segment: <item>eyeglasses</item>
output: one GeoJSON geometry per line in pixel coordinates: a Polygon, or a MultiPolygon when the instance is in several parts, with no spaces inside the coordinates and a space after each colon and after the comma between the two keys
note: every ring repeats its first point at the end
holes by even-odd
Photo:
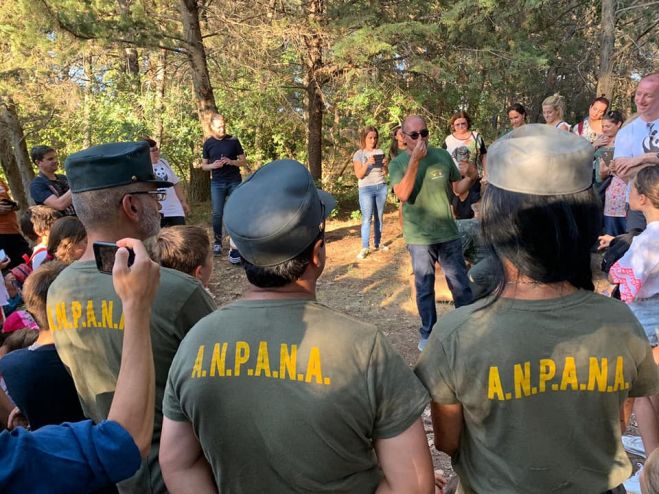
{"type": "Polygon", "coordinates": [[[149,195],[156,200],[160,202],[164,201],[166,198],[166,192],[159,190],[152,190],[150,191],[138,191],[127,193],[122,196],[121,202],[126,195],[142,195],[146,194],[149,195]]]}
{"type": "Polygon", "coordinates": [[[420,135],[423,139],[424,138],[428,137],[429,133],[429,129],[422,129],[421,131],[417,132],[416,131],[409,133],[403,131],[404,134],[408,136],[413,140],[417,140],[420,135]]]}

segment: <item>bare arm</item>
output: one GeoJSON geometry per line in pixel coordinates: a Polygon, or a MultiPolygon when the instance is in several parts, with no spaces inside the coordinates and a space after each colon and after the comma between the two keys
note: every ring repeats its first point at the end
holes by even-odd
{"type": "Polygon", "coordinates": [[[180,182],[174,185],[174,189],[175,193],[181,204],[186,215],[190,213],[190,208],[188,204],[187,199],[185,192],[180,182]]]}
{"type": "Polygon", "coordinates": [[[219,164],[219,160],[217,160],[211,163],[206,159],[202,159],[202,161],[201,166],[202,170],[209,171],[216,169],[221,168],[222,165],[219,164]]]}
{"type": "Polygon", "coordinates": [[[401,202],[406,202],[409,198],[414,188],[420,160],[427,155],[427,144],[423,139],[418,139],[417,143],[410,156],[408,166],[402,179],[399,183],[394,186],[394,192],[401,202]]]}
{"type": "Polygon", "coordinates": [[[626,181],[630,179],[634,173],[647,166],[659,164],[659,157],[654,153],[646,153],[635,157],[621,157],[614,160],[612,164],[613,171],[621,178],[626,181]]]}
{"type": "Polygon", "coordinates": [[[60,197],[58,197],[54,194],[46,198],[43,202],[44,205],[60,211],[61,211],[72,205],[72,198],[71,191],[69,190],[60,197]]]}
{"type": "Polygon", "coordinates": [[[459,166],[460,172],[463,177],[462,179],[451,183],[453,192],[456,195],[460,195],[469,191],[469,190],[476,180],[478,176],[478,171],[475,164],[465,161],[460,161],[459,166]]]}
{"type": "Polygon", "coordinates": [[[386,439],[379,439],[375,441],[375,449],[384,477],[377,489],[375,494],[391,494],[395,493],[418,494],[434,494],[434,475],[432,462],[422,421],[419,419],[404,432],[395,437],[386,439]]]}
{"type": "Polygon", "coordinates": [[[206,493],[210,494],[218,492],[213,476],[211,468],[204,456],[200,445],[189,422],[178,422],[164,417],[161,440],[160,455],[160,463],[163,475],[167,488],[171,494],[189,494],[206,493]]]}
{"type": "Polygon", "coordinates": [[[464,420],[463,415],[462,406],[458,404],[446,405],[442,405],[433,401],[431,404],[431,411],[434,434],[435,445],[438,450],[444,452],[450,456],[454,456],[457,452],[459,447],[460,437],[462,433],[464,420]]]}
{"type": "Polygon", "coordinates": [[[151,261],[142,243],[134,239],[122,239],[116,243],[120,247],[130,247],[135,253],[135,260],[131,268],[127,266],[128,250],[121,248],[117,251],[113,273],[113,283],[117,294],[122,302],[125,324],[121,363],[115,392],[108,418],[119,423],[129,432],[144,457],[148,454],[151,444],[155,407],[155,376],[150,331],[151,305],[159,284],[159,265],[151,261]]]}

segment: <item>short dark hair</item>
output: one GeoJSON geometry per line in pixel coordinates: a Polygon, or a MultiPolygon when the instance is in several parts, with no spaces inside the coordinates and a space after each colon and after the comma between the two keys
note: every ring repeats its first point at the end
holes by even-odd
{"type": "Polygon", "coordinates": [[[624,122],[624,118],[620,112],[616,110],[610,110],[612,111],[607,111],[602,118],[604,120],[610,121],[616,124],[624,122]]]}
{"type": "Polygon", "coordinates": [[[23,288],[22,294],[26,308],[34,318],[41,330],[45,330],[49,329],[46,304],[48,289],[52,283],[62,271],[66,268],[66,264],[57,260],[53,260],[43,264],[26,278],[23,288]]]}
{"type": "Polygon", "coordinates": [[[504,190],[490,184],[483,195],[481,206],[481,225],[483,240],[495,258],[497,287],[496,294],[500,294],[505,285],[502,257],[508,259],[521,274],[542,283],[568,282],[577,288],[593,291],[590,251],[601,230],[601,206],[597,195],[592,188],[572,194],[549,196],[525,194],[504,190]]]}
{"type": "Polygon", "coordinates": [[[514,111],[525,117],[526,117],[527,113],[526,110],[522,104],[518,103],[514,103],[507,108],[506,113],[509,113],[510,111],[514,111]]]}
{"type": "Polygon", "coordinates": [[[283,262],[273,266],[264,267],[260,266],[256,266],[243,259],[243,265],[248,281],[255,286],[262,288],[273,288],[282,287],[291,283],[299,279],[303,274],[311,261],[315,244],[319,239],[324,241],[324,231],[320,231],[317,237],[302,252],[292,259],[283,262]]]}
{"type": "Polygon", "coordinates": [[[367,126],[360,130],[360,148],[364,150],[365,146],[366,138],[370,132],[375,132],[376,136],[376,137],[379,141],[379,133],[377,129],[373,126],[367,126]]]}
{"type": "Polygon", "coordinates": [[[144,137],[143,140],[148,143],[148,144],[150,148],[157,147],[157,142],[153,139],[149,137],[144,137]]]}
{"type": "Polygon", "coordinates": [[[165,228],[160,231],[157,240],[157,250],[161,265],[193,276],[196,268],[206,264],[210,255],[210,240],[206,230],[200,227],[191,225],[179,225],[165,228]]]}
{"type": "Polygon", "coordinates": [[[453,127],[454,123],[457,119],[462,118],[466,119],[467,123],[467,130],[471,129],[471,119],[466,111],[459,111],[455,113],[454,113],[451,118],[449,124],[451,129],[453,129],[453,127]]]}
{"type": "Polygon", "coordinates": [[[608,109],[610,105],[610,101],[603,95],[598,97],[597,97],[591,102],[590,106],[592,106],[596,103],[598,102],[602,103],[606,105],[606,109],[608,109]]]}
{"type": "Polygon", "coordinates": [[[38,236],[34,230],[34,227],[32,221],[32,213],[29,207],[21,215],[19,220],[21,232],[26,237],[33,243],[38,241],[38,236]]]}
{"type": "Polygon", "coordinates": [[[55,151],[55,149],[49,146],[45,145],[40,145],[32,147],[30,155],[33,162],[35,165],[39,161],[43,160],[46,154],[50,153],[55,151]]]}
{"type": "Polygon", "coordinates": [[[39,205],[29,207],[31,214],[31,221],[35,233],[39,234],[39,232],[49,232],[56,220],[62,217],[62,213],[59,211],[47,206],[39,205]]]}
{"type": "Polygon", "coordinates": [[[78,259],[71,258],[71,248],[86,238],[87,234],[83,224],[77,217],[71,216],[67,216],[58,219],[52,225],[48,239],[47,248],[48,253],[53,257],[68,264],[78,259]]]}

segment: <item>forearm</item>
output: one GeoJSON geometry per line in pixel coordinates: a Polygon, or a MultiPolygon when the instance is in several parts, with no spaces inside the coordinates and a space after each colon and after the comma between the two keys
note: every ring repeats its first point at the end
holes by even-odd
{"type": "Polygon", "coordinates": [[[230,160],[230,163],[235,166],[242,167],[247,167],[247,163],[246,156],[243,154],[239,155],[238,155],[236,160],[230,160]]]}
{"type": "Polygon", "coordinates": [[[396,195],[401,202],[406,202],[411,195],[414,188],[419,165],[418,160],[410,159],[408,167],[401,181],[393,187],[396,195]]]}
{"type": "Polygon", "coordinates": [[[202,453],[193,464],[184,468],[169,469],[169,471],[163,470],[164,479],[168,490],[171,494],[214,493],[218,492],[210,466],[202,453]]]}
{"type": "Polygon", "coordinates": [[[69,207],[72,203],[72,199],[71,192],[67,191],[66,193],[59,197],[52,195],[44,201],[44,205],[57,210],[61,211],[69,207]]]}
{"type": "Polygon", "coordinates": [[[355,161],[354,160],[353,165],[355,176],[359,179],[363,179],[366,174],[368,170],[368,164],[364,163],[362,163],[359,161],[355,161]]]}
{"type": "Polygon", "coordinates": [[[468,192],[475,181],[471,178],[467,176],[458,181],[453,183],[453,190],[456,196],[468,192]]]}
{"type": "Polygon", "coordinates": [[[187,204],[187,199],[184,191],[180,183],[176,183],[178,184],[174,185],[174,190],[177,197],[182,204],[187,204]]]}
{"type": "Polygon", "coordinates": [[[144,457],[148,453],[152,437],[155,406],[155,387],[154,366],[150,333],[150,306],[142,305],[142,300],[137,300],[132,304],[123,304],[125,325],[122,355],[122,360],[113,401],[109,412],[108,419],[118,422],[130,433],[144,457]],[[136,400],[135,397],[144,397],[136,400]]]}

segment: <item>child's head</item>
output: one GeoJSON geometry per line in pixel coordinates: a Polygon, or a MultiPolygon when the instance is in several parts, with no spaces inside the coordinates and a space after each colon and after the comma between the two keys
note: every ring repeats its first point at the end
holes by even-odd
{"type": "Polygon", "coordinates": [[[630,209],[640,211],[644,211],[650,209],[659,209],[659,165],[653,165],[643,168],[638,172],[633,180],[629,198],[630,209]]]}
{"type": "Polygon", "coordinates": [[[38,332],[32,329],[26,329],[20,329],[7,334],[0,339],[0,357],[1,357],[15,350],[28,347],[34,343],[38,336],[38,332]]]}
{"type": "Polygon", "coordinates": [[[57,260],[42,264],[42,265],[28,276],[23,287],[22,295],[25,303],[26,308],[34,318],[41,330],[47,330],[49,327],[46,306],[47,295],[49,287],[67,265],[57,260]]]}
{"type": "Polygon", "coordinates": [[[59,219],[53,224],[48,238],[47,249],[48,253],[54,258],[68,264],[80,258],[83,254],[87,245],[87,236],[86,231],[82,223],[77,217],[68,216],[59,219]]]}
{"type": "Polygon", "coordinates": [[[20,228],[24,236],[28,238],[33,244],[37,242],[40,237],[35,233],[32,222],[32,214],[30,209],[28,208],[21,214],[20,221],[20,228]]]}
{"type": "Polygon", "coordinates": [[[659,494],[659,449],[655,449],[646,460],[640,479],[641,490],[642,494],[659,494]]]}
{"type": "Polygon", "coordinates": [[[31,221],[34,232],[41,237],[46,237],[48,236],[52,226],[62,215],[60,212],[47,206],[38,205],[30,207],[31,221]]]}
{"type": "Polygon", "coordinates": [[[209,237],[204,229],[196,226],[188,225],[180,225],[162,229],[157,240],[157,250],[161,265],[170,268],[183,272],[199,279],[205,287],[208,283],[213,268],[209,237]]]}

